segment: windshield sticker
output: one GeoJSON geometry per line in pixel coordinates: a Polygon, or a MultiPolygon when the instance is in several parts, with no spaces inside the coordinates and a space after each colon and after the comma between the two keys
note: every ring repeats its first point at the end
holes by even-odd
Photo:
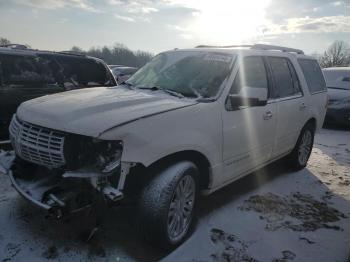
{"type": "Polygon", "coordinates": [[[204,58],[204,60],[215,61],[223,62],[226,63],[230,63],[232,60],[232,56],[227,55],[213,54],[207,54],[204,58]]]}

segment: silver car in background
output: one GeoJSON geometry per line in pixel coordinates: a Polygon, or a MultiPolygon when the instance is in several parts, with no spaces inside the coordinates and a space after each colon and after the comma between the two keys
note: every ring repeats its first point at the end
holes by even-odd
{"type": "Polygon", "coordinates": [[[139,68],[134,67],[120,66],[116,66],[111,69],[111,70],[118,84],[120,84],[128,80],[138,69],[139,68]]]}
{"type": "Polygon", "coordinates": [[[337,124],[350,127],[350,67],[335,67],[331,68],[327,68],[323,69],[323,72],[325,79],[328,91],[329,99],[329,103],[326,115],[325,122],[331,124],[337,124]]]}

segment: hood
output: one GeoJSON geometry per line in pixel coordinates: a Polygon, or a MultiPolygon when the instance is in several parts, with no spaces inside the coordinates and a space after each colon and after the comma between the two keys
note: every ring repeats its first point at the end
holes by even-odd
{"type": "Polygon", "coordinates": [[[75,90],[42,97],[27,101],[21,104],[17,111],[17,115],[19,119],[33,124],[61,131],[88,136],[97,137],[105,131],[112,128],[141,118],[192,105],[197,104],[195,100],[185,98],[181,99],[174,97],[159,91],[131,90],[125,87],[117,86],[115,87],[100,87],[75,90]]]}

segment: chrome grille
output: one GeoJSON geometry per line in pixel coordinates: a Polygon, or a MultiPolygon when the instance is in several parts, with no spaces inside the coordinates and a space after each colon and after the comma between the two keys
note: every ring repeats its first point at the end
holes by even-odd
{"type": "Polygon", "coordinates": [[[64,156],[63,149],[65,137],[63,133],[46,128],[34,125],[27,122],[21,121],[15,116],[14,116],[11,122],[9,130],[12,145],[16,152],[21,158],[30,162],[50,168],[57,168],[63,166],[66,162],[64,156]]]}

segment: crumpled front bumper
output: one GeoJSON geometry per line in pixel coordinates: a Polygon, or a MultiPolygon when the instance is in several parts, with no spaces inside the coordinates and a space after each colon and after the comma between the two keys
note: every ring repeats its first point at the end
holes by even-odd
{"type": "Polygon", "coordinates": [[[22,168],[21,171],[18,171],[14,153],[1,151],[0,154],[0,172],[3,173],[9,177],[13,187],[21,196],[36,206],[45,210],[57,218],[59,218],[66,214],[76,212],[91,206],[92,195],[94,190],[90,184],[80,179],[63,179],[61,174],[47,172],[47,174],[41,170],[37,172],[28,170],[22,168]],[[78,198],[80,201],[76,202],[78,198]]]}
{"type": "Polygon", "coordinates": [[[14,161],[15,157],[15,153],[12,151],[4,151],[0,150],[0,173],[7,174],[11,167],[14,161]]]}
{"type": "Polygon", "coordinates": [[[8,152],[2,151],[0,151],[0,172],[4,174],[9,176],[11,183],[18,193],[26,199],[38,206],[46,210],[48,210],[52,207],[37,200],[29,194],[24,190],[21,187],[17,182],[15,178],[11,169],[15,159],[15,153],[12,151],[8,152]]]}
{"type": "Polygon", "coordinates": [[[48,205],[40,201],[39,201],[33,197],[22,188],[21,187],[19,183],[18,184],[15,178],[14,179],[13,173],[10,169],[7,174],[8,174],[10,179],[13,186],[20,195],[32,203],[39,207],[49,211],[49,210],[53,208],[53,206],[48,205]]]}
{"type": "MultiPolygon", "coordinates": [[[[66,172],[50,170],[46,168],[35,165],[34,169],[22,165],[23,160],[17,159],[14,152],[8,152],[0,151],[0,172],[8,175],[13,186],[20,195],[35,205],[47,211],[57,218],[70,213],[74,213],[91,206],[92,202],[96,199],[96,194],[102,195],[107,199],[113,202],[119,202],[123,197],[122,188],[124,185],[126,173],[119,177],[118,185],[120,189],[107,184],[102,187],[100,179],[105,180],[105,178],[101,173],[91,172],[87,170],[66,171],[66,172]]],[[[27,165],[34,165],[27,162],[27,165]]]]}

